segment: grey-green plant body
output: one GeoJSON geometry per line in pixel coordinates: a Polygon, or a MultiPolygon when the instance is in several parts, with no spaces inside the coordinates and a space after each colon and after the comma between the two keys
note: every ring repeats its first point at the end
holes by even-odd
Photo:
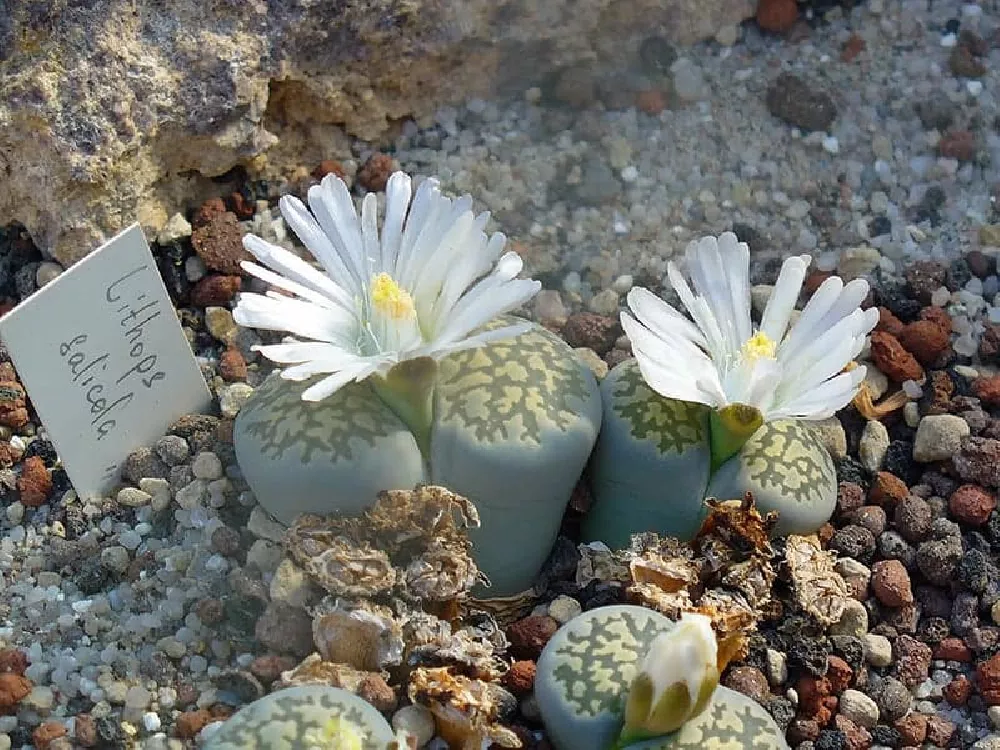
{"type": "Polygon", "coordinates": [[[709,407],[662,397],[646,386],[635,360],[627,360],[614,368],[602,383],[603,424],[588,471],[594,503],[585,521],[584,534],[589,540],[601,540],[613,547],[625,547],[634,532],[655,531],[684,540],[694,537],[706,515],[705,497],[738,498],[751,491],[761,512],[776,511],[780,513],[775,534],[810,534],[829,519],[835,507],[837,487],[836,474],[830,455],[807,423],[784,419],[761,426],[736,454],[712,473],[709,407]]]}
{"type": "Polygon", "coordinates": [[[347,734],[353,743],[344,742],[341,746],[355,750],[387,750],[395,735],[389,723],[372,705],[346,690],[327,686],[309,685],[279,690],[244,707],[228,719],[209,738],[203,746],[204,750],[304,750],[331,746],[331,729],[347,734]]]}
{"type": "MultiPolygon", "coordinates": [[[[472,533],[476,562],[493,584],[484,595],[505,596],[530,588],[555,539],[564,509],[588,459],[600,428],[601,402],[595,378],[564,341],[537,326],[524,334],[446,357],[438,363],[433,389],[433,415],[428,444],[423,451],[406,423],[366,382],[349,384],[321,402],[303,402],[301,395],[311,382],[292,382],[273,375],[257,390],[239,414],[234,427],[234,444],[239,465],[262,507],[286,524],[302,513],[358,514],[373,503],[379,491],[433,482],[471,499],[479,511],[481,527],[472,533]]],[[[500,318],[488,327],[512,323],[510,318],[500,318]]]]}
{"type": "MultiPolygon", "coordinates": [[[[623,722],[622,714],[629,690],[645,655],[656,637],[674,627],[672,620],[652,610],[636,606],[617,605],[590,610],[569,621],[549,641],[537,662],[535,695],[548,737],[557,750],[610,750],[615,747],[623,722]]],[[[707,748],[714,750],[787,750],[787,745],[779,728],[763,707],[747,697],[723,687],[717,687],[707,708],[670,734],[629,745],[629,750],[661,750],[707,748]]]]}

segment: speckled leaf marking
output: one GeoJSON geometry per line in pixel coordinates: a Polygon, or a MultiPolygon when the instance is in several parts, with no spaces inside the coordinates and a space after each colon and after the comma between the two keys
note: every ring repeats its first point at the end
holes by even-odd
{"type": "MultiPolygon", "coordinates": [[[[588,381],[588,375],[564,341],[538,326],[520,336],[449,356],[440,363],[436,407],[438,424],[455,426],[472,434],[478,442],[514,442],[537,445],[543,432],[555,430],[564,431],[578,423],[580,407],[591,397],[593,384],[588,381]]],[[[516,322],[504,317],[485,328],[493,328],[516,322]]]]}
{"type": "Polygon", "coordinates": [[[703,444],[707,438],[707,422],[708,408],[702,405],[665,398],[654,392],[644,381],[637,363],[632,359],[623,364],[621,373],[613,387],[612,409],[630,425],[632,436],[637,440],[647,440],[654,443],[661,454],[670,453],[679,454],[694,446],[703,444]]]}
{"type": "Polygon", "coordinates": [[[687,724],[677,733],[667,738],[659,745],[649,747],[648,750],[678,750],[682,748],[697,748],[701,750],[774,750],[787,747],[776,725],[765,712],[763,708],[756,709],[747,703],[731,705],[722,700],[715,700],[704,713],[687,724]]]}
{"type": "Polygon", "coordinates": [[[556,665],[552,670],[553,682],[561,688],[561,697],[577,715],[593,717],[618,709],[620,699],[628,689],[636,673],[639,663],[655,636],[664,631],[664,623],[652,617],[637,617],[633,614],[618,612],[603,618],[585,618],[573,626],[555,652],[556,665]]]}
{"type": "Polygon", "coordinates": [[[780,421],[764,425],[746,446],[740,457],[751,482],[766,490],[775,489],[799,504],[813,504],[821,501],[820,490],[835,481],[835,470],[828,452],[816,437],[811,428],[793,421],[780,421]]]}
{"type": "Polygon", "coordinates": [[[258,387],[249,403],[241,410],[238,420],[246,425],[241,428],[262,442],[265,455],[273,459],[280,458],[289,449],[302,449],[301,463],[309,463],[318,457],[331,461],[350,460],[354,457],[354,440],[374,448],[377,440],[403,428],[402,424],[364,383],[351,383],[321,402],[303,402],[300,395],[312,382],[298,383],[285,380],[274,374],[258,387]]]}
{"type": "Polygon", "coordinates": [[[362,711],[357,706],[345,706],[332,695],[313,695],[304,696],[279,696],[270,701],[264,710],[249,711],[236,717],[221,730],[220,737],[212,743],[213,750],[277,750],[281,748],[305,748],[313,745],[307,734],[323,730],[330,720],[338,717],[352,725],[361,736],[364,750],[385,750],[386,742],[375,737],[362,711]]]}

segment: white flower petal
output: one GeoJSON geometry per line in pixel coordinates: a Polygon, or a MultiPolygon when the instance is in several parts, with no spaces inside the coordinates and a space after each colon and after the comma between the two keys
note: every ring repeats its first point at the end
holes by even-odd
{"type": "Polygon", "coordinates": [[[802,287],[810,259],[806,256],[794,256],[787,259],[783,264],[773,291],[769,299],[762,317],[761,329],[773,342],[781,342],[783,338],[802,287]]]}
{"type": "Polygon", "coordinates": [[[304,401],[317,402],[322,400],[331,395],[351,381],[361,381],[377,371],[376,367],[369,363],[360,363],[334,373],[306,389],[301,396],[304,401]]]}
{"type": "MultiPolygon", "coordinates": [[[[308,288],[343,307],[351,307],[353,303],[349,293],[331,279],[288,250],[269,243],[253,235],[249,235],[244,238],[243,244],[246,250],[272,271],[285,277],[290,281],[308,288]]],[[[244,269],[269,283],[279,286],[272,277],[266,278],[255,271],[252,264],[245,266],[241,265],[244,269]]]]}
{"type": "Polygon", "coordinates": [[[251,293],[242,293],[233,313],[234,322],[242,326],[278,331],[286,331],[298,337],[343,345],[355,337],[354,326],[356,321],[342,310],[322,307],[308,302],[288,297],[274,297],[251,293]]]}
{"type": "MultiPolygon", "coordinates": [[[[355,294],[360,294],[360,280],[342,257],[342,250],[336,247],[307,208],[299,199],[292,196],[284,196],[278,201],[283,218],[303,244],[324,268],[329,276],[330,283],[337,285],[355,294]]],[[[251,234],[244,238],[244,245],[251,241],[265,242],[251,234]]],[[[263,263],[279,271],[283,271],[254,253],[263,263]]]]}

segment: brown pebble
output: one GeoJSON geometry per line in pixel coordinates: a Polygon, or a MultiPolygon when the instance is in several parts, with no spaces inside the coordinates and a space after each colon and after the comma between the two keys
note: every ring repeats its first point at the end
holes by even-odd
{"type": "Polygon", "coordinates": [[[658,115],[667,107],[667,101],[666,97],[662,91],[654,88],[640,90],[636,95],[636,107],[643,112],[652,115],[658,115]]]}
{"type": "Polygon", "coordinates": [[[856,34],[852,34],[842,48],[840,56],[841,61],[845,63],[851,63],[865,50],[866,44],[863,38],[856,34]]]}
{"type": "Polygon", "coordinates": [[[293,669],[298,663],[296,659],[292,657],[273,654],[268,654],[255,658],[249,666],[249,671],[263,683],[270,684],[279,678],[283,672],[293,669]]]}
{"type": "Polygon", "coordinates": [[[219,371],[222,378],[228,382],[245,381],[248,374],[247,364],[241,352],[236,347],[229,347],[221,354],[219,362],[219,371]]]}
{"type": "Polygon", "coordinates": [[[212,716],[207,709],[198,709],[198,710],[182,712],[177,717],[175,721],[175,731],[178,737],[182,739],[193,739],[201,730],[205,726],[212,721],[212,716]]]}
{"type": "Polygon", "coordinates": [[[905,326],[888,308],[883,307],[879,307],[879,322],[876,327],[876,330],[886,332],[894,336],[898,336],[905,326]]]}
{"type": "Polygon", "coordinates": [[[928,716],[926,741],[936,747],[944,748],[948,747],[951,739],[955,732],[956,725],[943,717],[937,714],[928,716]]]}
{"type": "Polygon", "coordinates": [[[794,746],[807,742],[813,742],[818,738],[821,728],[818,722],[812,719],[802,718],[795,718],[789,725],[787,732],[787,740],[794,746]]]}
{"type": "Polygon", "coordinates": [[[899,607],[912,604],[914,600],[909,576],[904,565],[899,560],[882,560],[874,563],[872,567],[871,587],[873,592],[880,602],[889,607],[899,607]]]}
{"type": "Polygon", "coordinates": [[[918,747],[923,744],[926,737],[927,727],[927,715],[920,713],[912,712],[907,715],[900,718],[895,721],[893,726],[901,736],[901,744],[905,746],[918,747]]]}
{"type": "Polygon", "coordinates": [[[866,528],[870,531],[877,537],[885,531],[887,523],[887,515],[885,509],[877,505],[867,505],[858,509],[852,516],[852,523],[859,526],[866,528]]]}
{"type": "Polygon", "coordinates": [[[927,678],[932,658],[932,651],[930,647],[910,636],[905,634],[900,634],[893,644],[893,652],[897,677],[907,687],[913,688],[927,678]]]}
{"type": "Polygon", "coordinates": [[[960,638],[954,637],[943,638],[933,651],[933,658],[946,661],[955,661],[965,663],[971,662],[973,654],[971,650],[960,638]]]}
{"type": "Polygon", "coordinates": [[[933,306],[927,306],[922,309],[919,314],[919,319],[932,322],[939,326],[945,333],[950,334],[952,331],[952,322],[951,318],[945,310],[941,308],[933,306]]]}
{"type": "Polygon", "coordinates": [[[604,355],[613,348],[618,337],[622,335],[622,331],[619,320],[614,317],[585,312],[571,313],[562,329],[562,337],[573,348],[583,347],[590,348],[600,356],[604,355]]]}
{"type": "Polygon", "coordinates": [[[724,686],[749,697],[760,703],[766,703],[770,695],[770,691],[767,679],[763,672],[755,666],[739,666],[731,669],[723,681],[724,686]]]}
{"type": "Polygon", "coordinates": [[[27,424],[29,420],[29,415],[26,407],[25,390],[18,381],[0,381],[0,424],[15,430],[19,429],[27,424]]]}
{"type": "Polygon", "coordinates": [[[786,33],[793,27],[798,19],[798,7],[795,0],[760,0],[757,10],[756,19],[759,27],[765,31],[778,34],[786,33]]]}
{"type": "Polygon", "coordinates": [[[963,706],[968,700],[971,694],[972,689],[972,685],[968,678],[964,675],[958,675],[949,682],[942,690],[944,697],[954,706],[963,706]]]}
{"type": "Polygon", "coordinates": [[[75,715],[74,726],[74,738],[78,745],[85,747],[92,747],[96,745],[98,741],[96,723],[90,714],[84,713],[75,715]]]}
{"type": "Polygon", "coordinates": [[[838,489],[838,510],[843,514],[847,514],[852,513],[864,505],[864,489],[859,485],[853,482],[846,482],[840,482],[838,489]]]}
{"type": "Polygon", "coordinates": [[[195,307],[224,306],[233,300],[241,287],[241,276],[232,275],[211,274],[203,277],[192,288],[190,294],[190,304],[195,307]]]}
{"type": "Polygon", "coordinates": [[[222,198],[216,197],[206,201],[192,214],[191,224],[193,228],[197,228],[206,224],[213,218],[222,214],[226,213],[227,209],[222,198]]]}
{"type": "Polygon", "coordinates": [[[983,280],[994,273],[996,269],[996,263],[992,256],[988,256],[980,250],[972,250],[967,253],[965,258],[973,275],[983,280]]]}
{"type": "Polygon", "coordinates": [[[9,468],[15,464],[21,457],[24,452],[10,443],[4,441],[0,441],[0,468],[9,468]]]}
{"type": "Polygon", "coordinates": [[[249,200],[240,192],[231,193],[226,202],[229,209],[236,215],[239,220],[247,220],[253,217],[256,211],[256,207],[254,202],[249,200]]]}
{"type": "Polygon", "coordinates": [[[998,504],[995,496],[976,485],[966,484],[956,489],[949,498],[949,512],[960,522],[975,526],[979,526],[987,522],[991,514],[998,504]]]}
{"type": "Polygon", "coordinates": [[[536,666],[535,662],[526,660],[520,660],[514,662],[508,671],[504,676],[504,684],[510,691],[516,695],[524,695],[530,693],[533,688],[536,671],[536,666]]]}
{"type": "Polygon", "coordinates": [[[357,695],[383,713],[388,714],[396,708],[397,702],[396,694],[380,674],[369,673],[362,679],[357,688],[357,695]]]}
{"type": "Polygon", "coordinates": [[[987,324],[986,329],[980,339],[978,353],[985,362],[1000,355],[1000,324],[987,324]]]}
{"type": "Polygon", "coordinates": [[[23,462],[21,473],[17,480],[17,486],[20,493],[21,502],[27,507],[39,507],[46,502],[52,490],[52,481],[49,471],[45,466],[43,459],[39,456],[31,456],[23,462]]]}
{"type": "Polygon", "coordinates": [[[909,491],[905,482],[890,472],[881,471],[876,474],[870,490],[870,502],[893,510],[898,503],[908,496],[909,491]]]}
{"type": "Polygon", "coordinates": [[[1000,406],[1000,374],[987,377],[980,377],[973,381],[972,386],[974,395],[981,400],[984,405],[989,407],[1000,406]]]}
{"type": "Polygon", "coordinates": [[[251,260],[251,256],[244,250],[242,242],[242,232],[235,214],[226,212],[212,217],[204,224],[194,229],[191,238],[193,248],[209,270],[228,275],[239,275],[241,271],[240,263],[245,260],[251,260]]]}
{"type": "Polygon", "coordinates": [[[64,737],[67,733],[66,727],[61,722],[55,721],[48,721],[39,725],[32,733],[32,739],[37,750],[48,750],[54,741],[59,738],[64,737]]]}
{"type": "Polygon", "coordinates": [[[328,175],[332,174],[346,181],[346,173],[342,165],[339,161],[327,159],[322,161],[312,170],[311,174],[316,180],[321,180],[328,175]]]}
{"type": "Polygon", "coordinates": [[[545,645],[558,629],[558,622],[553,618],[547,615],[532,615],[513,623],[507,629],[507,634],[511,647],[511,651],[516,659],[536,661],[545,645]]]}
{"type": "Polygon", "coordinates": [[[1000,705],[1000,654],[994,654],[991,658],[977,665],[977,680],[980,694],[989,706],[1000,705]]]}
{"type": "Polygon", "coordinates": [[[835,655],[831,655],[827,657],[827,672],[826,676],[830,683],[831,693],[840,694],[850,686],[854,676],[854,672],[844,659],[835,655]]]}
{"type": "Polygon", "coordinates": [[[877,367],[889,378],[898,383],[908,380],[920,380],[924,374],[923,369],[911,353],[906,350],[895,337],[890,334],[880,331],[875,331],[871,336],[871,350],[872,358],[877,367]]]}
{"type": "Polygon", "coordinates": [[[954,75],[959,77],[974,78],[978,78],[982,76],[986,73],[986,67],[972,52],[969,48],[960,44],[953,48],[949,58],[949,68],[954,75]]]}
{"type": "Polygon", "coordinates": [[[0,711],[4,712],[8,712],[12,709],[26,696],[31,692],[33,685],[27,678],[21,675],[13,673],[4,673],[0,675],[0,711]]]}
{"type": "Polygon", "coordinates": [[[23,675],[28,666],[28,655],[18,648],[6,648],[0,650],[0,673],[9,672],[16,674],[23,675]]]}
{"type": "Polygon", "coordinates": [[[193,610],[203,624],[210,625],[222,622],[225,614],[224,607],[221,601],[216,598],[207,597],[198,601],[193,610]]]}
{"type": "Polygon", "coordinates": [[[844,734],[847,750],[866,750],[872,745],[872,738],[868,730],[860,726],[841,714],[834,717],[834,726],[844,734]]]}
{"type": "Polygon", "coordinates": [[[357,175],[357,180],[360,185],[370,192],[379,192],[384,190],[393,170],[393,161],[391,156],[381,153],[375,153],[368,158],[357,175]]]}
{"type": "Polygon", "coordinates": [[[936,323],[928,320],[919,320],[905,326],[898,336],[899,343],[916,358],[918,362],[926,366],[933,364],[949,346],[949,334],[936,323]]]}
{"type": "Polygon", "coordinates": [[[963,130],[959,131],[953,131],[943,136],[938,143],[938,152],[940,156],[955,159],[961,162],[969,162],[974,158],[976,151],[976,144],[975,135],[970,131],[963,130]]]}

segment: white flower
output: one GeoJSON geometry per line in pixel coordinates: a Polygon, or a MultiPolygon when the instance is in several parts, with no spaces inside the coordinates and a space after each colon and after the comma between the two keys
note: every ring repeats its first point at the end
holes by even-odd
{"type": "Polygon", "coordinates": [[[708,616],[692,613],[683,613],[680,620],[673,628],[654,639],[631,686],[626,704],[622,736],[628,744],[639,738],[662,735],[675,731],[684,723],[700,713],[707,707],[718,683],[720,675],[718,643],[708,616]]]}
{"type": "Polygon", "coordinates": [[[705,404],[719,410],[731,405],[753,406],[766,422],[786,418],[813,420],[829,417],[851,401],[865,376],[865,367],[842,371],[860,352],[879,318],[877,309],[860,310],[869,286],[863,279],[844,284],[839,277],[830,277],[819,286],[792,327],[788,325],[804,280],[809,256],[791,257],[784,262],[758,329],[753,326],[750,313],[749,248],[729,232],[717,238],[707,237],[689,244],[686,250],[687,265],[694,284],[694,293],[673,263],[668,265],[668,278],[694,322],[643,288],[634,288],[626,299],[632,314],[622,313],[622,324],[631,341],[643,378],[654,391],[668,398],[705,404]]]}
{"type": "Polygon", "coordinates": [[[483,230],[490,214],[473,215],[469,195],[455,200],[441,195],[437,180],[427,178],[412,195],[411,179],[401,171],[391,175],[386,188],[385,215],[380,236],[377,224],[377,195],[366,194],[359,219],[346,184],[333,174],[308,191],[309,209],[295,197],[283,196],[279,205],[286,221],[324,270],[320,271],[289,251],[249,234],[243,245],[262,265],[246,261],[241,265],[249,273],[291,295],[242,293],[233,314],[239,325],[290,333],[298,340],[255,348],[267,358],[287,366],[282,377],[299,382],[320,374],[328,375],[304,391],[303,400],[320,401],[351,381],[360,381],[375,373],[384,376],[398,363],[423,357],[435,359],[494,340],[516,336],[531,327],[528,322],[477,334],[476,329],[529,300],[541,287],[537,281],[517,279],[523,263],[515,252],[503,252],[506,238],[498,232],[488,237],[483,230]]]}

